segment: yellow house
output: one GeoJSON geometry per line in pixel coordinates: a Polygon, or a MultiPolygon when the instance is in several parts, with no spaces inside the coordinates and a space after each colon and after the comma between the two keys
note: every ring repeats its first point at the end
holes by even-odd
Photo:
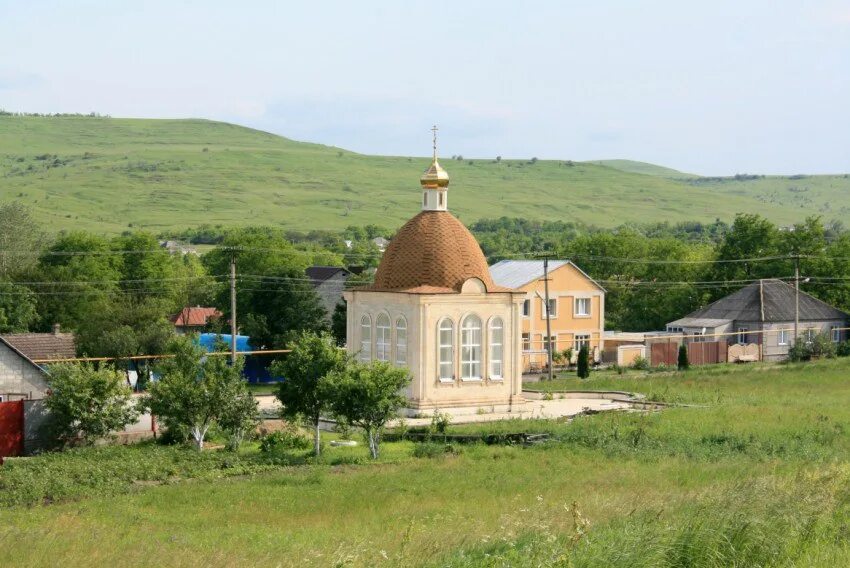
{"type": "MultiPolygon", "coordinates": [[[[548,264],[551,333],[554,351],[562,352],[568,349],[573,349],[573,359],[582,345],[587,345],[592,354],[598,359],[604,346],[604,311],[605,289],[569,260],[551,260],[548,264]]],[[[543,369],[547,362],[547,342],[545,296],[544,262],[540,260],[504,260],[490,267],[490,273],[496,285],[516,290],[524,293],[521,309],[521,346],[524,372],[535,372],[543,369]]]]}

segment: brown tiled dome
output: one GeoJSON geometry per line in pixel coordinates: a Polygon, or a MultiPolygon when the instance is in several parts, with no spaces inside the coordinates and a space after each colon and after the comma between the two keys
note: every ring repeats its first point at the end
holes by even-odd
{"type": "Polygon", "coordinates": [[[463,224],[447,211],[422,211],[403,226],[391,241],[377,270],[371,290],[392,290],[429,293],[448,292],[459,292],[464,282],[470,278],[478,278],[483,282],[488,292],[504,291],[493,283],[486,260],[475,238],[463,224]]]}

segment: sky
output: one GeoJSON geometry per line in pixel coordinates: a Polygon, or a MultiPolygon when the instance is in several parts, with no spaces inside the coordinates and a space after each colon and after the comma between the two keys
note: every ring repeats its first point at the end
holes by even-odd
{"type": "Polygon", "coordinates": [[[198,117],[238,123],[296,139],[332,145],[368,154],[429,155],[432,123],[440,126],[440,154],[479,158],[493,157],[585,160],[619,158],[645,161],[703,175],[829,173],[850,173],[850,0],[578,1],[320,1],[79,1],[0,0],[0,109],[25,112],[97,112],[117,117],[183,118],[198,117]]]}

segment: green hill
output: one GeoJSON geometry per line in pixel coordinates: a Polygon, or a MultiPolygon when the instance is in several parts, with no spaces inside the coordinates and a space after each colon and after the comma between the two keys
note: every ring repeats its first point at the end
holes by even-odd
{"type": "Polygon", "coordinates": [[[700,177],[693,174],[686,173],[670,168],[649,163],[631,160],[619,159],[611,159],[607,160],[594,160],[589,163],[610,167],[621,171],[679,179],[693,178],[700,177]]]}
{"type": "MultiPolygon", "coordinates": [[[[80,228],[113,233],[132,227],[155,231],[176,230],[204,223],[235,225],[266,223],[297,229],[336,229],[349,225],[377,224],[395,228],[419,209],[418,175],[428,164],[428,158],[368,156],[326,146],[297,142],[271,134],[234,125],[203,120],[164,120],[64,117],[28,117],[0,116],[0,200],[19,200],[31,206],[50,229],[80,228]]],[[[452,177],[449,207],[467,223],[479,218],[509,216],[541,220],[578,220],[607,227],[631,222],[731,219],[736,212],[758,212],[782,224],[798,221],[810,213],[850,223],[849,176],[812,176],[741,178],[694,178],[657,166],[641,165],[642,172],[628,171],[621,161],[594,163],[482,159],[458,161],[442,161],[452,177]],[[674,172],[672,179],[658,171],[674,172]]]]}

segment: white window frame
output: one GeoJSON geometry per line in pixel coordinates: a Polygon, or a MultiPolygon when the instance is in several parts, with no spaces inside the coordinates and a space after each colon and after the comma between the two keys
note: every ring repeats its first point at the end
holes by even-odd
{"type": "Polygon", "coordinates": [[[592,335],[587,333],[582,334],[575,334],[573,340],[573,347],[575,352],[578,353],[580,351],[582,344],[586,344],[588,349],[588,353],[590,353],[592,337],[592,335]]]}
{"type": "Polygon", "coordinates": [[[455,378],[454,345],[454,323],[450,318],[445,318],[438,323],[438,335],[437,339],[438,351],[438,371],[437,375],[440,382],[454,382],[455,378]],[[448,332],[449,336],[448,341],[444,341],[443,332],[448,332]],[[447,357],[443,356],[447,353],[447,357]]]}
{"type": "Polygon", "coordinates": [[[738,327],[737,332],[737,343],[740,345],[745,345],[749,342],[745,341],[748,339],[747,336],[749,331],[749,327],[738,327]]]}
{"type": "Polygon", "coordinates": [[[407,351],[408,347],[407,328],[407,322],[403,315],[396,319],[396,350],[395,361],[397,365],[407,365],[407,351]]]}
{"type": "Polygon", "coordinates": [[[788,346],[788,338],[789,334],[787,329],[778,329],[777,346],[788,346]]]}
{"type": "Polygon", "coordinates": [[[807,345],[812,343],[814,339],[817,335],[817,331],[816,328],[806,328],[803,333],[804,340],[807,345]]]}
{"type": "Polygon", "coordinates": [[[483,327],[481,318],[474,314],[470,314],[463,318],[461,325],[461,363],[461,381],[480,381],[482,377],[483,349],[483,327]]]}
{"type": "Polygon", "coordinates": [[[523,352],[528,352],[532,350],[531,333],[529,332],[523,332],[521,335],[521,344],[523,352]]]}
{"type": "Polygon", "coordinates": [[[372,355],[372,324],[371,315],[365,314],[361,317],[360,324],[360,360],[364,362],[370,362],[372,355]]]}
{"type": "Polygon", "coordinates": [[[521,311],[522,318],[527,318],[531,317],[531,305],[532,303],[530,297],[523,300],[521,311]]]}
{"type": "MultiPolygon", "coordinates": [[[[558,334],[554,332],[551,336],[552,340],[552,350],[553,354],[557,352],[558,348],[558,334]]],[[[549,345],[549,340],[550,336],[542,335],[542,343],[544,352],[548,353],[549,345]]]]}
{"type": "Polygon", "coordinates": [[[579,318],[588,318],[592,317],[592,297],[574,297],[574,317],[579,318]],[[579,302],[585,303],[586,301],[587,309],[586,313],[580,312],[579,309],[579,302]]]}
{"type": "Polygon", "coordinates": [[[391,346],[392,326],[390,318],[387,314],[382,312],[376,317],[375,330],[375,359],[379,361],[389,361],[391,358],[391,346]]]}
{"type": "Polygon", "coordinates": [[[841,335],[840,328],[839,326],[834,325],[832,326],[831,327],[831,338],[834,343],[840,343],[841,339],[841,335]]]}
{"type": "Polygon", "coordinates": [[[503,380],[504,376],[504,323],[501,317],[495,317],[490,320],[488,331],[488,360],[489,376],[490,380],[503,380]],[[498,348],[498,356],[495,354],[498,348]]]}
{"type": "MultiPolygon", "coordinates": [[[[550,297],[549,300],[550,303],[553,308],[549,314],[549,319],[557,319],[558,315],[558,297],[550,297]]],[[[545,298],[541,298],[541,318],[545,320],[547,316],[547,310],[545,298]]]]}

